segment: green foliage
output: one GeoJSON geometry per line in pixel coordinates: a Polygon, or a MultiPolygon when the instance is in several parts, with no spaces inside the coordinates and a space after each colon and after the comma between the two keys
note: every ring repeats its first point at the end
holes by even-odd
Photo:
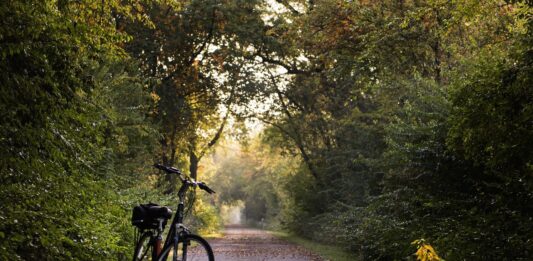
{"type": "MultiPolygon", "coordinates": [[[[220,204],[230,205],[235,203],[240,200],[244,203],[243,217],[247,223],[254,225],[267,224],[274,227],[279,226],[279,222],[283,222],[286,218],[287,212],[292,211],[292,204],[288,201],[288,197],[281,188],[287,184],[291,183],[291,178],[287,176],[294,166],[288,159],[278,156],[267,147],[261,146],[258,139],[254,139],[249,146],[243,147],[236,153],[225,152],[219,149],[215,155],[218,161],[219,159],[217,172],[212,182],[216,187],[220,194],[218,198],[220,204]]],[[[232,144],[233,150],[238,144],[232,144]]]]}
{"type": "Polygon", "coordinates": [[[531,149],[533,145],[533,131],[531,124],[533,113],[533,98],[531,61],[524,60],[525,57],[501,57],[492,53],[488,53],[471,62],[467,68],[468,73],[457,79],[456,87],[453,91],[452,101],[456,105],[450,120],[454,124],[450,130],[449,141],[450,146],[466,158],[472,160],[479,165],[486,166],[493,170],[509,176],[514,175],[508,171],[512,169],[525,173],[532,164],[533,155],[531,149]]]}
{"type": "Polygon", "coordinates": [[[190,228],[194,230],[198,233],[203,235],[208,234],[214,234],[220,230],[222,226],[221,219],[219,215],[217,210],[213,204],[213,199],[209,200],[207,195],[204,197],[198,198],[194,201],[194,205],[193,209],[188,217],[187,224],[190,228]]]}
{"type": "Polygon", "coordinates": [[[301,155],[301,168],[295,172],[285,189],[293,202],[293,213],[285,223],[293,231],[319,241],[340,242],[370,260],[389,260],[412,259],[417,249],[410,244],[415,239],[426,238],[443,258],[451,260],[471,259],[490,260],[518,260],[531,258],[529,247],[531,200],[531,129],[531,24],[530,7],[524,4],[502,4],[496,1],[353,1],[320,1],[306,4],[295,12],[285,12],[270,31],[282,45],[270,44],[276,51],[262,53],[266,66],[281,66],[291,75],[277,80],[285,83],[268,90],[265,95],[276,103],[269,114],[260,116],[273,126],[267,130],[270,144],[284,149],[285,153],[301,155]],[[307,59],[296,58],[299,54],[307,59]]]}
{"type": "MultiPolygon", "coordinates": [[[[106,57],[113,59],[121,57],[122,52],[119,46],[127,37],[116,29],[112,23],[113,15],[122,15],[125,19],[131,16],[118,1],[109,2],[109,6],[103,7],[87,1],[72,2],[32,1],[8,1],[0,7],[0,14],[3,18],[0,41],[1,47],[1,123],[0,198],[5,205],[0,214],[2,221],[0,227],[2,237],[0,259],[23,260],[33,259],[56,260],[124,259],[129,252],[131,228],[128,223],[129,205],[122,204],[123,198],[119,195],[116,176],[122,161],[116,159],[114,152],[134,151],[131,147],[125,149],[123,144],[113,143],[114,139],[137,138],[136,134],[130,135],[123,133],[128,127],[115,125],[125,122],[114,116],[127,105],[118,102],[118,97],[112,97],[110,88],[137,90],[142,91],[142,86],[130,79],[138,77],[129,69],[120,68],[120,62],[105,62],[106,57]],[[122,76],[122,81],[105,71],[101,74],[115,82],[106,84],[94,69],[106,66],[118,66],[113,73],[122,76]]],[[[139,116],[140,110],[129,114],[139,116]]]]}

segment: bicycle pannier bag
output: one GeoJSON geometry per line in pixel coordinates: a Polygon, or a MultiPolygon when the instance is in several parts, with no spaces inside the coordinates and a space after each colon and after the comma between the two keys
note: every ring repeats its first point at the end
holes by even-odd
{"type": "Polygon", "coordinates": [[[162,228],[164,228],[168,219],[172,216],[172,211],[167,207],[151,203],[146,204],[141,204],[133,208],[132,219],[132,224],[140,229],[157,229],[159,224],[158,218],[163,220],[162,228]]]}

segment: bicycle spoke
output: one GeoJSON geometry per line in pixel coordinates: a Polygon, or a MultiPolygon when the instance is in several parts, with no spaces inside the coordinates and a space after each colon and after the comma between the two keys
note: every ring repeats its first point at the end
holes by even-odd
{"type": "Polygon", "coordinates": [[[146,261],[150,259],[151,257],[152,250],[151,241],[151,234],[144,234],[138,242],[136,250],[134,254],[134,261],[146,261]]]}
{"type": "Polygon", "coordinates": [[[209,255],[206,248],[199,242],[193,239],[189,240],[187,240],[186,244],[181,244],[183,249],[187,251],[182,254],[183,258],[182,261],[209,261],[209,255]]]}
{"type": "Polygon", "coordinates": [[[168,252],[169,254],[166,260],[168,261],[172,261],[176,260],[181,261],[210,261],[210,253],[206,246],[196,238],[191,238],[186,241],[186,246],[182,241],[178,245],[178,249],[172,249],[168,252]],[[176,255],[177,259],[173,259],[176,255]]]}

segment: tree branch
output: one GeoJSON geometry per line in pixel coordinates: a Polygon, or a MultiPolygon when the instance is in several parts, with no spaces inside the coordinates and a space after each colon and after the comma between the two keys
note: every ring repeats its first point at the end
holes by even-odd
{"type": "Polygon", "coordinates": [[[215,19],[216,13],[216,8],[217,7],[213,6],[212,11],[212,16],[210,28],[206,37],[197,52],[194,52],[188,62],[189,65],[193,63],[196,58],[206,47],[210,41],[211,41],[214,30],[215,19]]]}
{"type": "Polygon", "coordinates": [[[256,56],[257,56],[261,58],[262,60],[262,62],[264,62],[280,66],[287,70],[287,74],[310,74],[314,72],[315,71],[307,71],[299,69],[293,66],[288,65],[284,63],[281,61],[267,57],[264,55],[260,53],[256,53],[251,57],[256,56]]]}
{"type": "Polygon", "coordinates": [[[202,150],[198,157],[199,161],[207,152],[210,148],[216,144],[216,143],[220,138],[223,132],[228,119],[231,112],[230,108],[233,102],[234,95],[235,91],[235,87],[231,88],[230,97],[228,98],[227,107],[227,111],[220,126],[217,131],[213,137],[209,142],[206,147],[202,150]]]}
{"type": "MultiPolygon", "coordinates": [[[[207,46],[211,42],[214,31],[214,27],[216,14],[216,6],[213,6],[212,11],[212,15],[211,24],[207,35],[197,51],[192,53],[191,57],[190,58],[183,66],[187,67],[193,64],[193,63],[200,53],[202,53],[207,46]]],[[[163,84],[164,83],[170,80],[177,74],[180,72],[182,67],[177,66],[175,70],[171,72],[165,77],[162,80],[163,84]]]]}
{"type": "Polygon", "coordinates": [[[270,125],[275,127],[294,141],[296,146],[298,149],[302,158],[304,161],[310,172],[313,176],[314,178],[318,179],[318,174],[313,165],[309,156],[305,150],[303,144],[296,142],[296,139],[292,136],[290,132],[285,129],[281,126],[275,123],[262,118],[256,116],[256,118],[262,122],[270,125]]]}
{"type": "Polygon", "coordinates": [[[282,110],[288,119],[288,123],[292,130],[295,135],[290,135],[289,131],[285,130],[278,125],[272,125],[281,130],[290,137],[292,138],[298,148],[303,159],[305,163],[312,175],[316,178],[318,178],[318,175],[305,148],[303,140],[299,133],[294,125],[294,120],[285,102],[281,91],[278,87],[276,80],[274,76],[270,70],[267,70],[270,76],[271,81],[275,87],[278,98],[282,106],[282,110]]]}
{"type": "Polygon", "coordinates": [[[277,0],[275,1],[283,5],[295,15],[300,15],[300,11],[299,13],[287,0],[277,0]]]}

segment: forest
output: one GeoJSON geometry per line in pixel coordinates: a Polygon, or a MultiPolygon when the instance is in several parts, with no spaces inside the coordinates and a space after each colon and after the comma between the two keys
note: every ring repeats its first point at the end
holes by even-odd
{"type": "Polygon", "coordinates": [[[439,255],[432,260],[533,260],[533,0],[100,0],[4,0],[0,5],[0,260],[131,260],[133,248],[132,206],[150,201],[174,207],[179,180],[152,167],[155,162],[179,168],[195,179],[204,180],[217,192],[214,196],[190,194],[196,203],[187,216],[195,230],[205,234],[222,230],[224,208],[241,204],[247,223],[284,231],[318,242],[339,246],[364,260],[416,260],[417,249],[433,249],[439,255]]]}

